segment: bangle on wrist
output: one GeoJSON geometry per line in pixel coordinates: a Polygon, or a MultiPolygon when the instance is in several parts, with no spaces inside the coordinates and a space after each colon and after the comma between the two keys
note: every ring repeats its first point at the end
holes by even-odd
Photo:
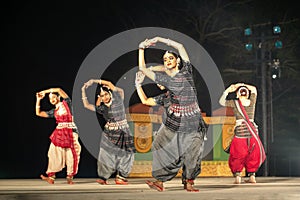
{"type": "Polygon", "coordinates": [[[40,106],[36,106],[36,108],[40,108],[40,106]]]}
{"type": "Polygon", "coordinates": [[[135,84],[136,89],[137,88],[141,87],[141,84],[135,84]]]}
{"type": "Polygon", "coordinates": [[[86,97],[82,97],[83,100],[88,98],[86,97]]]}
{"type": "Polygon", "coordinates": [[[102,81],[101,78],[99,83],[101,86],[102,82],[102,81]]]}

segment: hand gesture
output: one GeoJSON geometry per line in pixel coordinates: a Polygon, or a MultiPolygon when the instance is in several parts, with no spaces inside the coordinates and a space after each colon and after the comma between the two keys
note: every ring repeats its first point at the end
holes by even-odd
{"type": "Polygon", "coordinates": [[[157,41],[157,39],[147,39],[145,40],[139,44],[139,48],[143,49],[147,48],[151,46],[155,46],[155,44],[157,41]]]}
{"type": "Polygon", "coordinates": [[[45,97],[45,93],[43,92],[37,92],[36,94],[36,98],[39,100],[44,98],[45,97]]]}
{"type": "Polygon", "coordinates": [[[245,85],[244,83],[237,83],[235,84],[236,88],[238,88],[242,86],[246,86],[245,85]]]}
{"type": "Polygon", "coordinates": [[[84,84],[86,88],[90,87],[93,83],[93,80],[92,79],[88,81],[84,84]]]}
{"type": "Polygon", "coordinates": [[[88,88],[88,85],[85,83],[84,83],[81,89],[82,91],[86,91],[84,90],[88,88]]]}
{"type": "Polygon", "coordinates": [[[229,93],[234,92],[237,88],[235,84],[231,84],[225,91],[225,93],[229,93]]]}
{"type": "Polygon", "coordinates": [[[160,39],[162,37],[157,37],[159,36],[155,37],[151,39],[150,40],[151,43],[153,44],[157,43],[160,39]]]}
{"type": "Polygon", "coordinates": [[[227,88],[227,92],[235,92],[240,86],[244,86],[244,83],[235,83],[237,84],[232,84],[227,88]]]}
{"type": "Polygon", "coordinates": [[[136,73],[135,84],[136,85],[141,85],[143,83],[145,76],[145,74],[143,72],[139,71],[136,73]]]}

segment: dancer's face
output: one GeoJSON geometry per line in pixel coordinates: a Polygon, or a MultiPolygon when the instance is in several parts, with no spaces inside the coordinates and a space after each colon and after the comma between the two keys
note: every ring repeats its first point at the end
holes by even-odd
{"type": "Polygon", "coordinates": [[[164,66],[168,69],[176,68],[177,64],[177,60],[175,56],[171,53],[166,52],[163,57],[164,66]]]}
{"type": "Polygon", "coordinates": [[[111,97],[109,93],[106,91],[101,91],[100,94],[101,101],[106,104],[110,102],[111,101],[111,97]]]}
{"type": "Polygon", "coordinates": [[[49,100],[52,105],[55,105],[60,102],[59,98],[56,94],[52,93],[50,93],[49,96],[49,100]]]}

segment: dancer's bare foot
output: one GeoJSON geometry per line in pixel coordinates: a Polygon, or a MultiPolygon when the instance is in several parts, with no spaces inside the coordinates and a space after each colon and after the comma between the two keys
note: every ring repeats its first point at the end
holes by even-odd
{"type": "Polygon", "coordinates": [[[119,175],[117,175],[117,177],[115,179],[115,183],[119,185],[128,185],[128,180],[126,178],[119,175]]]}
{"type": "Polygon", "coordinates": [[[163,182],[161,181],[156,181],[154,182],[147,180],[146,183],[151,189],[154,189],[161,192],[164,191],[163,182]]]}
{"type": "Polygon", "coordinates": [[[74,184],[73,180],[73,176],[67,176],[66,179],[67,179],[67,183],[70,184],[74,184]]]}
{"type": "Polygon", "coordinates": [[[194,180],[186,180],[186,182],[184,184],[184,189],[185,189],[189,192],[200,192],[198,191],[200,190],[193,187],[194,183],[194,180]]]}
{"type": "Polygon", "coordinates": [[[235,179],[234,184],[241,184],[241,176],[236,176],[235,179]]]}
{"type": "Polygon", "coordinates": [[[101,185],[108,185],[108,182],[106,180],[100,179],[98,179],[95,181],[101,185]]]}
{"type": "Polygon", "coordinates": [[[54,184],[54,178],[50,177],[47,177],[43,175],[40,175],[40,178],[45,181],[46,181],[50,184],[54,184]]]}
{"type": "Polygon", "coordinates": [[[255,176],[253,175],[251,175],[248,180],[245,180],[245,183],[250,183],[255,184],[256,182],[255,176]]]}

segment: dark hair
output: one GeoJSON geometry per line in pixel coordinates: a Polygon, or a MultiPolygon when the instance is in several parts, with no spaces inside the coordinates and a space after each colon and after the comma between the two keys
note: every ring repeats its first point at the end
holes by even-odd
{"type": "Polygon", "coordinates": [[[51,92],[47,94],[49,95],[48,96],[50,99],[50,94],[55,95],[56,95],[56,96],[59,100],[60,101],[63,99],[58,92],[51,92]]]}
{"type": "Polygon", "coordinates": [[[110,88],[106,87],[103,85],[98,84],[96,90],[95,99],[97,99],[99,94],[100,94],[102,88],[103,91],[110,93],[108,94],[112,94],[112,90],[110,88]]]}
{"type": "Polygon", "coordinates": [[[99,92],[100,93],[102,88],[103,91],[105,91],[109,93],[113,92],[112,91],[111,89],[102,85],[100,85],[99,92]]]}
{"type": "Polygon", "coordinates": [[[48,94],[53,94],[57,96],[60,96],[58,92],[51,92],[48,94]]]}
{"type": "Polygon", "coordinates": [[[59,99],[60,101],[61,99],[60,94],[57,92],[51,92],[47,95],[50,96],[48,95],[52,94],[56,95],[59,99]]]}
{"type": "Polygon", "coordinates": [[[164,55],[167,53],[169,53],[173,55],[174,55],[174,56],[177,60],[179,57],[180,61],[178,68],[180,70],[183,66],[183,61],[180,55],[175,52],[171,50],[166,50],[168,51],[165,51],[164,55]]]}

